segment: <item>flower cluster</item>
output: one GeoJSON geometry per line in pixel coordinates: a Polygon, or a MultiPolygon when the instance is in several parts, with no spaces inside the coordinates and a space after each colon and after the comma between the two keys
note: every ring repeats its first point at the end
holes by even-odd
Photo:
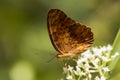
{"type": "Polygon", "coordinates": [[[106,80],[105,74],[109,72],[110,70],[108,66],[108,63],[119,55],[120,54],[116,53],[113,55],[110,54],[111,50],[112,50],[112,46],[110,45],[106,46],[96,47],[89,49],[83,53],[76,59],[74,59],[74,61],[76,64],[77,65],[72,65],[68,64],[63,67],[64,74],[66,74],[66,79],[69,80],[106,80]]]}

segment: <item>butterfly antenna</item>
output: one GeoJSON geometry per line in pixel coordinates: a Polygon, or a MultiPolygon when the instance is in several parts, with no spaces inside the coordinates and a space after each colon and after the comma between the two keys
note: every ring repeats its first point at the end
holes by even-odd
{"type": "Polygon", "coordinates": [[[54,56],[48,60],[47,63],[51,62],[54,58],[55,60],[55,56],[54,56]]]}

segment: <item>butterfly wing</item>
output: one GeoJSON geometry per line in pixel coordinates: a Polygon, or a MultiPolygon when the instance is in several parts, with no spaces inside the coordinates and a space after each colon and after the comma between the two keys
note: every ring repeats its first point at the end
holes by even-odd
{"type": "Polygon", "coordinates": [[[67,51],[65,47],[66,45],[64,44],[68,42],[69,41],[65,41],[68,40],[69,34],[68,35],[68,30],[67,30],[69,26],[68,24],[73,24],[76,22],[74,21],[69,18],[61,11],[57,9],[51,9],[48,13],[47,22],[48,30],[50,37],[52,43],[56,50],[60,52],[61,53],[65,53],[67,51]]]}
{"type": "Polygon", "coordinates": [[[48,13],[47,22],[48,30],[50,37],[52,43],[55,48],[59,53],[57,56],[58,57],[70,56],[72,54],[77,54],[79,52],[83,52],[85,50],[92,44],[93,40],[93,32],[92,34],[91,29],[86,27],[86,26],[76,22],[68,17],[67,16],[65,13],[57,9],[51,9],[48,13]],[[68,54],[69,53],[71,54],[68,54]]]}

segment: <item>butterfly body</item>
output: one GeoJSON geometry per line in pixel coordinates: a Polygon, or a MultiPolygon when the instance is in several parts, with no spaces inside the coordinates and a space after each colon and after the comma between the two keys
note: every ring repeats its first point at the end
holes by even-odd
{"type": "Polygon", "coordinates": [[[68,17],[67,16],[64,12],[58,9],[51,9],[48,13],[47,19],[47,23],[49,35],[52,43],[55,49],[59,52],[56,56],[58,58],[67,57],[74,56],[78,54],[83,52],[83,51],[87,50],[88,47],[91,46],[91,45],[93,41],[93,33],[92,33],[90,28],[89,28],[84,25],[77,22],[76,22],[68,17]]]}

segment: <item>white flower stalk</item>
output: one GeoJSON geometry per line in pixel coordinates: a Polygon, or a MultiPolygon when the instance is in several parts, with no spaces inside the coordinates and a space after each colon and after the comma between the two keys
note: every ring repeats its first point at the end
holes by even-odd
{"type": "Polygon", "coordinates": [[[68,64],[63,67],[64,74],[66,74],[66,80],[106,80],[105,73],[107,73],[111,70],[108,67],[108,62],[109,62],[118,56],[119,56],[119,53],[114,53],[116,54],[112,55],[110,53],[112,49],[112,46],[108,45],[109,46],[98,47],[100,48],[96,47],[89,49],[81,54],[78,58],[79,59],[74,59],[74,63],[75,61],[76,65],[71,65],[66,63],[64,64],[68,64]]]}

